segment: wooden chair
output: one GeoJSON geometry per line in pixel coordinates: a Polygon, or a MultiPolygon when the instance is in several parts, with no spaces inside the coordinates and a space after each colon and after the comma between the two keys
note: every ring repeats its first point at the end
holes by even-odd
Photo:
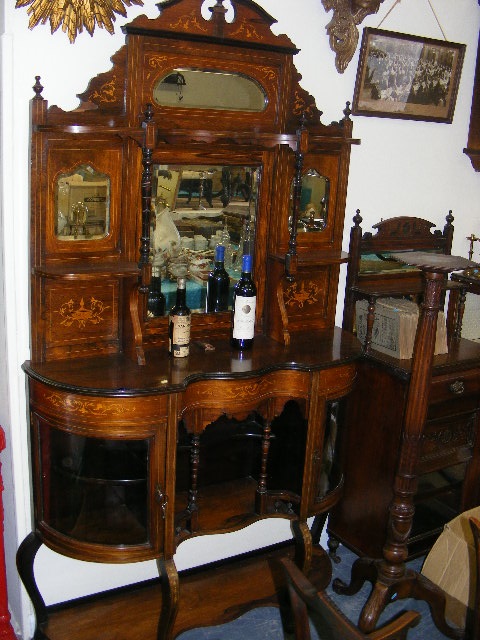
{"type": "Polygon", "coordinates": [[[471,623],[467,629],[466,637],[470,640],[480,640],[480,520],[470,516],[469,522],[473,536],[475,552],[476,584],[473,615],[471,623]]]}
{"type": "Polygon", "coordinates": [[[311,640],[309,611],[313,619],[318,621],[317,631],[321,639],[338,640],[359,640],[363,639],[380,640],[401,640],[406,638],[409,629],[417,625],[421,617],[418,612],[408,611],[383,627],[368,634],[364,634],[353,624],[347,619],[325,592],[318,592],[312,584],[292,560],[284,557],[281,561],[285,572],[290,604],[293,616],[295,640],[311,640]]]}
{"type": "MultiPolygon", "coordinates": [[[[363,233],[361,227],[362,217],[357,209],[350,237],[343,320],[342,327],[350,332],[355,330],[355,304],[358,299],[368,299],[367,334],[365,340],[365,351],[370,347],[376,300],[383,297],[393,297],[420,296],[424,286],[421,272],[416,269],[402,267],[397,261],[388,258],[390,254],[406,251],[423,251],[450,254],[452,245],[454,231],[452,215],[449,211],[443,231],[431,230],[434,224],[421,218],[405,216],[386,219],[372,226],[377,233],[367,232],[363,233]]],[[[447,320],[447,337],[460,337],[462,310],[458,306],[465,302],[465,295],[455,295],[455,308],[450,308],[447,320]]],[[[456,291],[462,289],[462,284],[448,280],[447,289],[456,291]]]]}

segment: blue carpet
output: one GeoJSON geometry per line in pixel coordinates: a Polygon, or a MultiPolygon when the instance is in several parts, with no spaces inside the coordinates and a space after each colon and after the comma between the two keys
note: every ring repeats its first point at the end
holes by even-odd
{"type": "MultiPolygon", "coordinates": [[[[293,636],[285,632],[283,628],[279,610],[273,607],[265,607],[252,610],[236,620],[224,625],[190,630],[178,636],[178,640],[291,640],[293,636]]],[[[437,640],[447,638],[435,626],[432,621],[428,606],[425,602],[412,599],[405,599],[389,604],[379,619],[379,626],[398,615],[402,611],[409,609],[418,611],[422,616],[418,625],[409,631],[408,640],[437,640]]],[[[367,582],[358,593],[353,596],[344,596],[336,594],[329,586],[327,590],[332,599],[347,617],[356,624],[363,606],[368,598],[371,587],[367,582]]],[[[340,546],[338,552],[342,562],[333,564],[333,578],[337,577],[349,583],[350,579],[350,570],[356,556],[344,547],[340,546]]],[[[423,559],[418,559],[409,563],[409,567],[416,570],[420,570],[423,559]]],[[[319,640],[318,634],[312,629],[312,640],[319,640]]]]}

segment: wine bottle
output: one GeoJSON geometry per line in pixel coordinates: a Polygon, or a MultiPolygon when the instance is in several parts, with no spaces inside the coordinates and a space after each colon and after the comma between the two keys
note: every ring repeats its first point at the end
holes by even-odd
{"type": "Polygon", "coordinates": [[[233,347],[242,350],[251,348],[253,344],[255,321],[256,299],[256,287],[251,277],[252,261],[252,256],[248,254],[242,256],[242,271],[240,279],[234,287],[232,315],[232,326],[231,343],[233,347]]]}
{"type": "Polygon", "coordinates": [[[230,279],[224,265],[225,246],[221,245],[217,245],[215,251],[215,260],[214,269],[209,273],[207,282],[206,309],[207,312],[217,312],[226,311],[228,307],[228,303],[230,279]]]}
{"type": "Polygon", "coordinates": [[[224,262],[225,266],[228,270],[232,265],[232,250],[230,234],[229,232],[227,223],[225,223],[222,233],[221,240],[221,244],[225,247],[224,262]]]}
{"type": "Polygon", "coordinates": [[[164,315],[165,313],[166,300],[161,288],[161,282],[160,267],[152,267],[152,276],[148,294],[147,311],[149,317],[159,317],[164,315]]]}
{"type": "Polygon", "coordinates": [[[169,313],[169,353],[174,357],[185,357],[189,355],[191,319],[191,312],[186,303],[186,281],[184,277],[180,277],[177,281],[176,303],[171,309],[169,313]]]}

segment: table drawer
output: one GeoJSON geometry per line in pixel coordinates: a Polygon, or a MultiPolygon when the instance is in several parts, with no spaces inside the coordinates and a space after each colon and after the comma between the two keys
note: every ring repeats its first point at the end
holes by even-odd
{"type": "Polygon", "coordinates": [[[467,461],[471,458],[476,435],[476,413],[468,413],[461,415],[427,422],[424,431],[419,466],[419,474],[427,473],[441,468],[467,461]]]}
{"type": "Polygon", "coordinates": [[[480,396],[480,369],[474,369],[463,372],[459,372],[443,376],[437,376],[433,378],[430,390],[430,395],[429,400],[430,404],[438,403],[464,397],[473,396],[477,401],[477,407],[480,396]]]}

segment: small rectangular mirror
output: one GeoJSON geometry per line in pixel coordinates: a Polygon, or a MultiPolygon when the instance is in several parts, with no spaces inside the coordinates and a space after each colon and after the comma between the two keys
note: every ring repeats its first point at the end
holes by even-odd
{"type": "Polygon", "coordinates": [[[106,175],[99,172],[90,165],[84,164],[77,167],[69,173],[61,174],[56,181],[56,209],[55,234],[58,239],[63,241],[80,240],[98,240],[109,234],[110,216],[110,178],[106,175]]]}

